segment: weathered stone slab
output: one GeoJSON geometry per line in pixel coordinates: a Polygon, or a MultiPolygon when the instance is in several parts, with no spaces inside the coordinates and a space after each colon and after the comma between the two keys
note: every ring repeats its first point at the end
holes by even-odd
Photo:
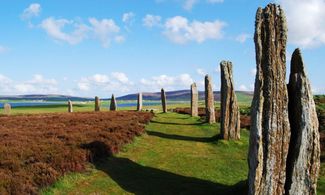
{"type": "Polygon", "coordinates": [[[167,108],[166,95],[165,91],[162,87],[161,92],[161,97],[162,105],[163,113],[166,113],[167,112],[167,108]]]}
{"type": "Polygon", "coordinates": [[[199,97],[197,86],[196,83],[193,83],[191,86],[191,116],[196,117],[198,116],[198,99],[199,101],[198,97],[199,97]]]}
{"type": "Polygon", "coordinates": [[[73,112],[73,105],[72,101],[69,100],[68,103],[68,112],[71,113],[73,112]]]}
{"type": "Polygon", "coordinates": [[[10,115],[11,113],[11,105],[9,103],[5,103],[4,106],[4,114],[6,115],[10,115]]]}
{"type": "Polygon", "coordinates": [[[239,140],[240,138],[240,114],[236,96],[234,88],[234,84],[232,72],[232,63],[229,61],[223,61],[220,63],[221,77],[221,135],[223,139],[228,140],[239,140]]]}
{"type": "Polygon", "coordinates": [[[206,122],[210,123],[211,124],[216,122],[215,118],[214,101],[214,96],[212,86],[212,80],[210,76],[208,75],[206,75],[205,78],[205,98],[206,116],[206,122]]]}
{"type": "Polygon", "coordinates": [[[117,109],[117,102],[115,97],[113,93],[112,95],[110,105],[110,111],[116,111],[117,109]]]}
{"type": "Polygon", "coordinates": [[[141,92],[139,93],[138,94],[137,107],[137,111],[142,111],[143,101],[143,97],[141,92]]]}
{"type": "Polygon", "coordinates": [[[317,180],[320,167],[320,146],[317,114],[310,84],[306,74],[300,50],[296,49],[292,55],[291,64],[291,69],[290,78],[288,86],[289,102],[289,117],[291,129],[291,137],[288,157],[287,159],[286,194],[299,195],[316,194],[317,180]]]}
{"type": "Polygon", "coordinates": [[[98,96],[96,96],[95,99],[95,111],[100,111],[100,100],[98,96]]]}
{"type": "Polygon", "coordinates": [[[252,104],[252,121],[250,133],[249,156],[248,155],[249,169],[249,175],[248,179],[249,185],[249,194],[273,195],[284,194],[284,187],[286,176],[286,161],[289,147],[290,137],[290,129],[288,111],[288,97],[286,84],[285,80],[286,76],[286,55],[287,27],[284,13],[280,6],[274,4],[270,4],[264,9],[259,8],[256,15],[255,34],[254,40],[255,40],[257,72],[255,83],[255,87],[254,96],[252,104]]]}

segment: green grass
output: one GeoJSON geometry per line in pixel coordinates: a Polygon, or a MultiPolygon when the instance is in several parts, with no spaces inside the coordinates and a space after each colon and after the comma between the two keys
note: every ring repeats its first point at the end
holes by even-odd
{"type": "Polygon", "coordinates": [[[248,170],[247,163],[248,131],[242,130],[242,141],[227,141],[219,140],[216,136],[219,132],[219,124],[210,125],[202,122],[200,119],[174,113],[168,113],[166,114],[158,114],[146,128],[147,134],[137,138],[134,143],[128,145],[117,155],[113,157],[109,157],[101,162],[96,164],[85,173],[80,174],[71,174],[66,176],[59,181],[52,187],[41,192],[44,194],[153,194],[227,194],[242,193],[245,189],[245,182],[248,170]]]}

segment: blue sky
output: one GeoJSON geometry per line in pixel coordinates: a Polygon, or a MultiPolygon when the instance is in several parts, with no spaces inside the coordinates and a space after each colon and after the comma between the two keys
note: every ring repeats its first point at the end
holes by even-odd
{"type": "MultiPolygon", "coordinates": [[[[82,96],[95,96],[108,97],[112,94],[121,95],[141,91],[159,91],[162,86],[167,90],[187,89],[192,82],[197,82],[200,89],[203,90],[203,79],[205,74],[210,74],[214,81],[214,90],[220,90],[220,80],[219,63],[223,60],[233,61],[235,88],[239,90],[252,90],[255,77],[255,50],[253,40],[255,14],[258,7],[267,5],[270,1],[252,0],[89,0],[82,1],[72,0],[67,1],[61,0],[49,1],[5,0],[0,2],[0,94],[62,94],[82,96]]],[[[276,0],[286,11],[289,29],[287,64],[289,68],[291,54],[296,47],[301,47],[314,93],[325,93],[325,79],[323,75],[325,71],[325,4],[324,0],[276,0]]]]}

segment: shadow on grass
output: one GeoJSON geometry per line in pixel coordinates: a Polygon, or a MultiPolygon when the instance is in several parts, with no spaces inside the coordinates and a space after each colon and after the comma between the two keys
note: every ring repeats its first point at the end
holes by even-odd
{"type": "Polygon", "coordinates": [[[190,124],[182,123],[167,122],[163,122],[151,120],[150,123],[162,124],[167,125],[183,125],[185,126],[190,125],[197,126],[202,125],[207,123],[205,122],[199,121],[196,123],[188,123],[190,124]]]}
{"type": "Polygon", "coordinates": [[[126,191],[132,193],[139,195],[156,194],[212,194],[217,195],[228,194],[226,195],[235,194],[247,194],[246,181],[242,181],[233,186],[229,186],[191,177],[188,177],[161,170],[154,168],[143,166],[134,162],[126,158],[109,157],[104,160],[99,161],[95,164],[96,168],[103,171],[108,175],[122,188],[126,191]]]}
{"type": "Polygon", "coordinates": [[[180,135],[172,134],[167,134],[159,132],[146,130],[147,134],[151,136],[154,136],[167,139],[179,140],[186,141],[204,142],[208,143],[209,142],[213,142],[217,141],[221,139],[221,137],[220,135],[216,135],[212,137],[192,137],[180,135]]]}

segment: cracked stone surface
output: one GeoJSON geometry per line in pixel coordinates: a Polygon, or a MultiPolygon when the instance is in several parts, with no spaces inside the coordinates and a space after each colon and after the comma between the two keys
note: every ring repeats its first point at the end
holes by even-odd
{"type": "Polygon", "coordinates": [[[95,111],[100,111],[100,100],[98,96],[96,96],[95,99],[95,111]]]}
{"type": "Polygon", "coordinates": [[[320,146],[318,126],[319,126],[314,100],[309,81],[306,74],[304,64],[300,50],[296,49],[292,55],[291,64],[291,69],[290,78],[288,86],[289,102],[289,117],[291,129],[291,137],[287,162],[287,166],[286,193],[289,194],[295,195],[316,194],[317,180],[320,167],[320,146]]]}
{"type": "Polygon", "coordinates": [[[223,61],[220,63],[221,77],[221,135],[223,139],[228,140],[239,140],[240,138],[240,114],[236,96],[234,88],[234,84],[232,70],[232,63],[229,61],[223,61]]]}
{"type": "Polygon", "coordinates": [[[142,93],[138,93],[137,107],[137,111],[141,111],[142,109],[143,102],[142,104],[143,101],[143,98],[142,93]]]}
{"type": "Polygon", "coordinates": [[[198,116],[198,91],[196,83],[193,83],[191,86],[191,116],[196,117],[198,116]]]}
{"type": "Polygon", "coordinates": [[[280,6],[273,4],[269,4],[264,9],[260,8],[257,10],[255,28],[255,35],[254,39],[255,43],[256,53],[257,75],[256,75],[254,96],[252,104],[252,121],[250,133],[249,154],[248,153],[249,173],[248,179],[249,187],[249,194],[259,194],[263,195],[274,194],[284,194],[284,188],[286,177],[286,161],[289,147],[290,137],[290,128],[288,110],[288,98],[286,82],[286,56],[287,28],[286,19],[283,11],[280,6]]]}
{"type": "Polygon", "coordinates": [[[206,118],[206,122],[210,123],[211,124],[216,122],[215,118],[214,101],[214,96],[212,86],[212,78],[208,75],[206,75],[205,78],[205,100],[206,118]]]}

